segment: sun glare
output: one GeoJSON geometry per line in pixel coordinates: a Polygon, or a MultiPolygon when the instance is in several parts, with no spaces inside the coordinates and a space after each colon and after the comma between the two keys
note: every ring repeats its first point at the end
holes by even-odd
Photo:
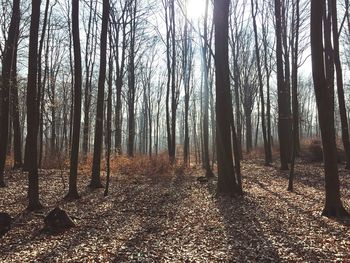
{"type": "Polygon", "coordinates": [[[187,10],[189,18],[193,20],[196,20],[201,18],[204,17],[205,9],[205,0],[188,0],[187,6],[187,10]]]}

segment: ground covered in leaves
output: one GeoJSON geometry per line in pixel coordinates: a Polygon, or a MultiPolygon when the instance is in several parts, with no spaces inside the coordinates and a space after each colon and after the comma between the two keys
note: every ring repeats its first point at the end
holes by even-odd
{"type": "MultiPolygon", "coordinates": [[[[197,177],[202,175],[200,170],[195,168],[185,171],[178,169],[173,172],[162,175],[151,174],[143,175],[120,173],[113,175],[109,196],[103,197],[103,189],[91,192],[86,186],[90,180],[87,175],[79,174],[79,188],[82,198],[73,202],[61,201],[67,190],[67,173],[57,170],[42,170],[40,179],[41,199],[45,208],[41,211],[33,213],[25,212],[27,180],[25,174],[20,172],[8,172],[8,188],[0,189],[0,211],[5,211],[18,218],[12,229],[0,239],[0,262],[250,262],[314,262],[331,261],[348,262],[350,258],[350,232],[349,221],[334,221],[320,216],[323,206],[324,195],[323,186],[323,170],[321,164],[308,164],[298,163],[294,193],[287,192],[287,173],[279,171],[277,167],[265,167],[257,162],[244,161],[242,170],[245,195],[237,198],[217,197],[215,193],[216,180],[206,183],[197,182],[197,177]],[[57,205],[65,209],[75,220],[78,226],[58,235],[49,235],[41,231],[43,224],[43,216],[57,205]]],[[[342,192],[343,202],[350,211],[350,172],[341,169],[342,192]]]]}

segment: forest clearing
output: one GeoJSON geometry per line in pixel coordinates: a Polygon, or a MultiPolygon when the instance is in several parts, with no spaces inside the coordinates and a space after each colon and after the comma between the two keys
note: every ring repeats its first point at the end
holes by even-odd
{"type": "MultiPolygon", "coordinates": [[[[0,250],[0,262],[7,262],[325,262],[346,262],[350,257],[350,220],[338,221],[321,216],[323,201],[323,169],[321,163],[312,163],[298,162],[296,166],[295,192],[287,192],[288,172],[281,171],[274,165],[267,167],[263,165],[263,160],[242,161],[244,195],[236,198],[216,196],[216,179],[201,183],[197,179],[204,174],[203,170],[196,166],[186,169],[165,167],[159,164],[145,170],[148,174],[140,174],[142,170],[127,170],[138,165],[125,167],[111,177],[110,194],[104,198],[103,189],[92,191],[87,188],[88,176],[84,175],[79,176],[78,184],[81,198],[70,203],[63,200],[66,191],[63,187],[61,173],[67,185],[67,170],[40,170],[41,199],[45,208],[37,213],[22,212],[26,209],[26,178],[23,173],[9,171],[9,185],[0,199],[13,217],[22,213],[11,230],[1,239],[0,250]],[[59,234],[51,235],[41,231],[43,227],[43,215],[58,205],[74,217],[77,226],[59,234]],[[155,167],[162,167],[164,173],[149,173],[155,167]]],[[[344,205],[350,209],[350,187],[349,172],[341,168],[340,175],[344,205]]],[[[144,159],[143,167],[149,167],[144,159]]],[[[164,162],[161,157],[157,162],[164,162]]]]}

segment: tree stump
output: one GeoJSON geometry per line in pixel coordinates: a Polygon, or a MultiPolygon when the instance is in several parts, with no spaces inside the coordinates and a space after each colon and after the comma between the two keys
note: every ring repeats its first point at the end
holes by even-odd
{"type": "Polygon", "coordinates": [[[48,213],[48,214],[44,219],[44,230],[50,233],[55,234],[63,232],[68,229],[74,227],[75,227],[75,223],[67,213],[67,212],[59,207],[56,207],[48,213]]]}

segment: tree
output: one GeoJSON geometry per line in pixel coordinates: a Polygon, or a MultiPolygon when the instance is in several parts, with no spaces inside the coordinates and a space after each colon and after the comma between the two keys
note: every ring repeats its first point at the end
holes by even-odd
{"type": "Polygon", "coordinates": [[[182,60],[183,75],[184,83],[184,93],[185,91],[184,100],[184,137],[183,160],[185,165],[189,164],[190,147],[189,132],[189,108],[190,96],[191,78],[193,59],[193,52],[191,34],[191,29],[189,25],[187,10],[187,6],[188,2],[187,0],[185,2],[185,11],[186,9],[183,35],[182,60]]]}
{"type": "Polygon", "coordinates": [[[217,128],[217,147],[218,169],[218,192],[224,194],[239,194],[240,191],[234,169],[231,142],[231,126],[233,117],[226,113],[232,112],[230,86],[228,52],[228,16],[230,0],[215,0],[214,5],[215,42],[215,65],[216,69],[215,73],[216,85],[216,106],[217,128]]]}
{"type": "Polygon", "coordinates": [[[32,8],[30,28],[29,47],[28,70],[27,95],[27,135],[26,142],[28,149],[31,149],[31,152],[28,156],[28,177],[29,181],[28,194],[29,203],[28,208],[30,210],[36,210],[41,208],[42,206],[39,200],[39,184],[37,158],[38,156],[37,145],[39,113],[38,100],[39,99],[37,87],[37,79],[38,35],[40,15],[40,0],[32,0],[32,8]]]}
{"type": "Polygon", "coordinates": [[[135,72],[135,52],[136,46],[135,48],[136,34],[136,27],[137,1],[128,1],[128,8],[130,19],[129,26],[130,24],[130,37],[129,54],[128,61],[129,59],[128,70],[128,139],[127,152],[129,157],[133,157],[134,153],[135,129],[135,103],[136,95],[135,72]]]}
{"type": "Polygon", "coordinates": [[[77,187],[77,174],[78,164],[79,146],[81,115],[81,95],[82,77],[81,54],[80,42],[79,27],[79,1],[72,0],[72,33],[73,37],[74,59],[74,108],[73,131],[72,142],[71,146],[70,165],[69,188],[67,198],[72,199],[79,198],[77,187]]]}
{"type": "Polygon", "coordinates": [[[11,92],[11,102],[12,106],[13,124],[13,137],[14,157],[14,163],[13,167],[14,169],[22,167],[22,139],[20,119],[19,101],[18,94],[17,68],[17,47],[14,52],[13,67],[11,78],[11,85],[12,83],[11,92]]]}
{"type": "Polygon", "coordinates": [[[11,80],[11,76],[13,76],[13,71],[15,71],[15,61],[16,57],[15,53],[17,50],[17,41],[19,32],[20,10],[20,0],[14,0],[11,20],[7,40],[5,46],[4,56],[2,66],[2,80],[1,105],[1,115],[0,121],[1,125],[0,132],[0,187],[5,187],[4,172],[7,150],[8,141],[9,121],[10,94],[11,80]]]}
{"type": "Polygon", "coordinates": [[[265,109],[264,91],[263,88],[263,79],[261,66],[260,57],[259,43],[258,38],[258,33],[256,19],[257,12],[258,8],[258,4],[256,0],[255,3],[255,7],[254,4],[254,0],[251,0],[253,23],[254,33],[255,45],[256,61],[258,73],[259,89],[260,94],[261,110],[261,119],[264,145],[265,157],[265,165],[269,165],[272,161],[271,156],[269,153],[269,147],[270,147],[268,143],[266,126],[265,109]]]}
{"type": "Polygon", "coordinates": [[[126,14],[128,4],[126,0],[123,7],[121,6],[122,10],[122,14],[119,14],[119,19],[116,18],[115,12],[111,12],[111,18],[113,22],[111,25],[115,28],[114,39],[115,44],[116,43],[113,47],[114,58],[116,62],[115,78],[116,92],[115,115],[115,152],[121,155],[122,151],[122,94],[123,80],[125,73],[125,65],[127,45],[127,36],[126,31],[127,27],[126,14]],[[121,51],[118,45],[120,37],[121,33],[122,42],[121,51]]]}
{"type": "MultiPolygon", "coordinates": [[[[41,110],[40,109],[39,126],[39,159],[38,164],[40,168],[42,166],[43,152],[43,131],[44,125],[43,121],[44,107],[44,91],[45,81],[42,81],[42,55],[44,44],[46,32],[46,28],[48,23],[48,16],[50,3],[49,0],[46,0],[42,30],[40,39],[39,43],[38,58],[38,94],[39,98],[38,102],[38,106],[41,110]]],[[[46,77],[47,68],[45,68],[45,72],[44,76],[46,77]]],[[[30,153],[26,153],[27,156],[30,153]]],[[[28,147],[26,150],[29,151],[28,147]]],[[[47,53],[48,51],[48,46],[47,48],[47,53]]],[[[49,36],[46,38],[49,39],[49,36]]],[[[26,164],[23,166],[26,167],[26,164]]],[[[51,17],[51,13],[50,11],[50,15],[51,17]]]]}
{"type": "Polygon", "coordinates": [[[293,32],[295,32],[295,36],[292,40],[292,99],[293,121],[293,126],[292,134],[293,138],[292,145],[292,152],[291,165],[289,177],[288,188],[289,191],[293,191],[293,181],[294,177],[295,159],[298,151],[299,139],[298,141],[299,135],[299,114],[298,91],[298,58],[299,36],[300,16],[299,7],[300,1],[296,0],[293,6],[293,32]]]}
{"type": "Polygon", "coordinates": [[[166,106],[166,118],[167,134],[168,150],[169,158],[172,163],[175,162],[176,144],[176,114],[178,102],[178,97],[179,93],[177,89],[176,82],[176,70],[177,66],[176,55],[176,42],[175,35],[176,37],[175,8],[175,0],[163,0],[163,4],[165,9],[166,35],[166,44],[167,66],[167,73],[166,106]],[[171,96],[170,109],[169,108],[169,102],[171,96]]]}
{"type": "Polygon", "coordinates": [[[281,0],[275,0],[275,22],[276,42],[277,78],[278,100],[278,131],[280,148],[280,152],[281,170],[288,170],[289,154],[289,142],[288,140],[290,131],[289,128],[290,120],[289,97],[288,86],[285,81],[283,61],[282,36],[282,15],[281,0]]]}
{"type": "Polygon", "coordinates": [[[340,59],[339,42],[338,22],[337,15],[337,1],[335,0],[329,1],[331,4],[332,27],[333,45],[334,63],[336,70],[336,78],[338,98],[339,108],[341,123],[341,129],[342,139],[344,147],[346,158],[346,169],[350,169],[350,144],[348,122],[344,94],[344,88],[342,72],[342,68],[340,59]]]}
{"type": "Polygon", "coordinates": [[[324,1],[312,0],[311,3],[311,43],[312,65],[312,69],[318,114],[319,122],[321,133],[323,150],[325,177],[325,185],[326,197],[325,206],[323,210],[322,215],[329,217],[333,217],[350,216],[343,206],[340,196],[340,185],[337,164],[337,152],[335,140],[334,115],[334,103],[332,94],[333,90],[329,87],[327,83],[324,69],[325,65],[323,47],[322,19],[325,6],[324,5],[324,1]]]}
{"type": "Polygon", "coordinates": [[[203,65],[204,91],[203,126],[203,158],[204,162],[203,164],[206,171],[206,177],[213,177],[214,175],[211,169],[209,155],[209,70],[211,58],[209,61],[207,57],[209,41],[208,36],[208,16],[209,0],[206,0],[205,10],[204,25],[203,42],[202,47],[203,65]]]}
{"type": "Polygon", "coordinates": [[[97,10],[97,0],[93,7],[93,0],[90,0],[89,7],[89,15],[87,28],[86,33],[85,58],[85,77],[84,100],[84,108],[83,113],[84,111],[83,124],[83,140],[82,145],[83,151],[83,155],[86,159],[87,154],[89,150],[89,142],[90,120],[90,114],[92,90],[92,78],[94,70],[96,51],[97,42],[95,34],[95,26],[97,29],[96,21],[97,13],[96,8],[97,10]]]}
{"type": "Polygon", "coordinates": [[[104,86],[106,75],[106,62],[107,40],[107,36],[109,16],[109,0],[103,0],[102,27],[101,31],[100,46],[100,66],[98,84],[97,106],[96,115],[95,129],[94,148],[93,161],[91,181],[89,186],[92,188],[101,188],[102,186],[100,175],[101,154],[102,148],[103,122],[104,96],[104,86]]]}
{"type": "Polygon", "coordinates": [[[107,110],[106,131],[106,182],[104,193],[104,197],[108,195],[110,180],[110,173],[111,141],[111,128],[112,106],[112,80],[113,70],[112,49],[112,43],[111,28],[109,31],[109,45],[110,49],[109,60],[108,85],[107,106],[107,110]]]}

